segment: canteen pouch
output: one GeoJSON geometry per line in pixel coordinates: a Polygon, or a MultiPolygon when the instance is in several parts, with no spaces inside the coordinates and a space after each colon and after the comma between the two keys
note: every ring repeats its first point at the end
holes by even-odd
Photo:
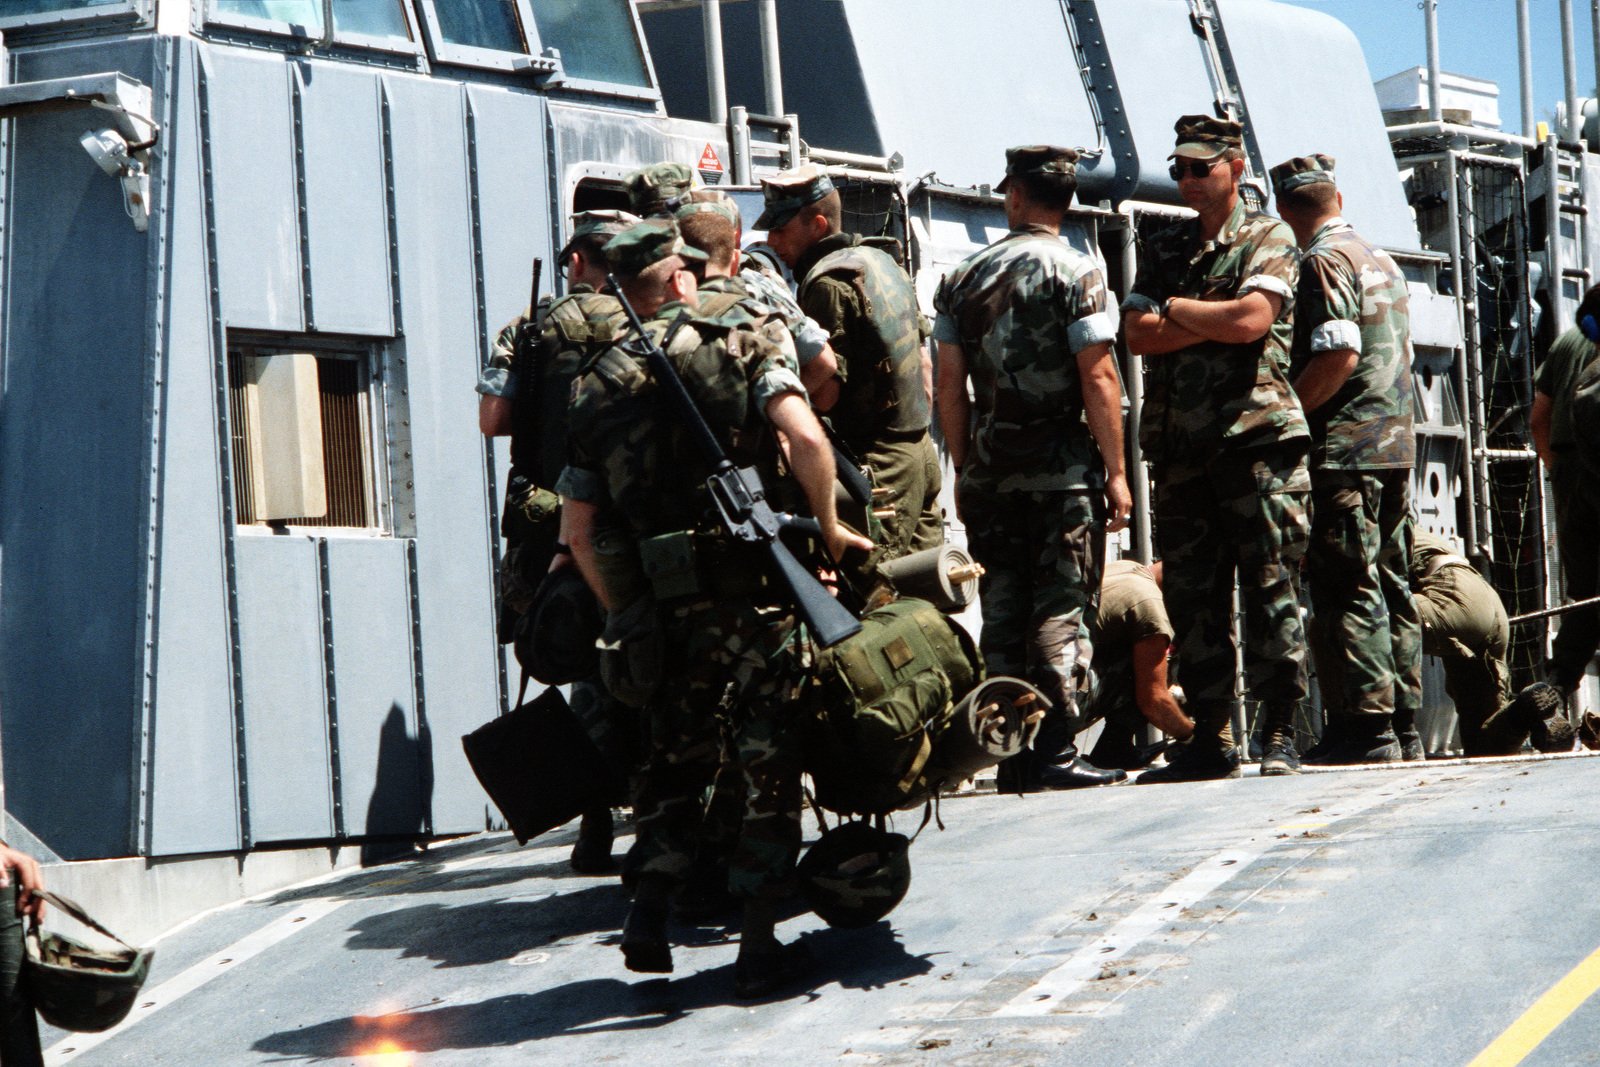
{"type": "Polygon", "coordinates": [[[636,599],[626,607],[608,615],[599,643],[599,664],[602,683],[610,694],[623,704],[635,708],[647,707],[662,683],[664,651],[658,607],[654,598],[647,595],[636,599]]]}
{"type": "Polygon", "coordinates": [[[663,603],[698,595],[703,591],[696,565],[696,556],[693,535],[687,531],[678,531],[648,538],[640,542],[639,550],[644,572],[651,584],[656,600],[663,603]]]}

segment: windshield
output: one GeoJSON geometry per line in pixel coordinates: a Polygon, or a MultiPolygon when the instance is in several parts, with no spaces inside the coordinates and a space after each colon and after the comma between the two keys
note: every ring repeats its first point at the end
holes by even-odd
{"type": "Polygon", "coordinates": [[[533,0],[534,15],[541,43],[560,50],[565,73],[571,78],[646,88],[650,85],[643,54],[637,38],[632,14],[627,0],[533,0]]]}

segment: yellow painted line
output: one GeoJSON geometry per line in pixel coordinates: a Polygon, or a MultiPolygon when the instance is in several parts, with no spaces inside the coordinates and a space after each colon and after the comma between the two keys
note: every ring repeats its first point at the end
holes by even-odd
{"type": "Polygon", "coordinates": [[[1600,949],[1597,949],[1542,996],[1504,1032],[1470,1063],[1467,1067],[1513,1067],[1521,1062],[1600,988],[1600,949]]]}

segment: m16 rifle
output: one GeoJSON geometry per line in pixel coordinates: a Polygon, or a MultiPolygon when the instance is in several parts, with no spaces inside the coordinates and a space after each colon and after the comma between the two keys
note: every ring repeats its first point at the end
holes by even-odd
{"type": "Polygon", "coordinates": [[[644,358],[651,374],[713,470],[705,484],[718,511],[726,534],[735,541],[762,546],[788,592],[791,601],[821,647],[829,647],[861,631],[861,623],[826,589],[813,573],[798,561],[779,535],[786,528],[821,535],[818,521],[772,510],[758,472],[752,467],[734,467],[662,347],[651,339],[615,277],[607,275],[609,288],[620,302],[634,335],[622,347],[644,358]]]}

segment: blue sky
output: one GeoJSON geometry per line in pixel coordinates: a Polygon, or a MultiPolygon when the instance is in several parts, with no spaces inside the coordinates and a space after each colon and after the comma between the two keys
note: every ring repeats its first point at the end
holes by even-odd
{"type": "MultiPolygon", "coordinates": [[[[1514,0],[1440,0],[1438,7],[1441,65],[1444,70],[1497,81],[1500,88],[1500,112],[1503,129],[1520,133],[1521,123],[1514,0]]],[[[1290,4],[1321,11],[1347,24],[1361,43],[1374,81],[1412,66],[1426,66],[1424,14],[1416,0],[1283,0],[1290,4]]],[[[1564,96],[1560,35],[1559,0],[1530,0],[1533,62],[1535,120],[1551,120],[1555,104],[1564,96]]],[[[1572,0],[1579,97],[1595,95],[1595,64],[1589,2],[1572,0]]]]}

